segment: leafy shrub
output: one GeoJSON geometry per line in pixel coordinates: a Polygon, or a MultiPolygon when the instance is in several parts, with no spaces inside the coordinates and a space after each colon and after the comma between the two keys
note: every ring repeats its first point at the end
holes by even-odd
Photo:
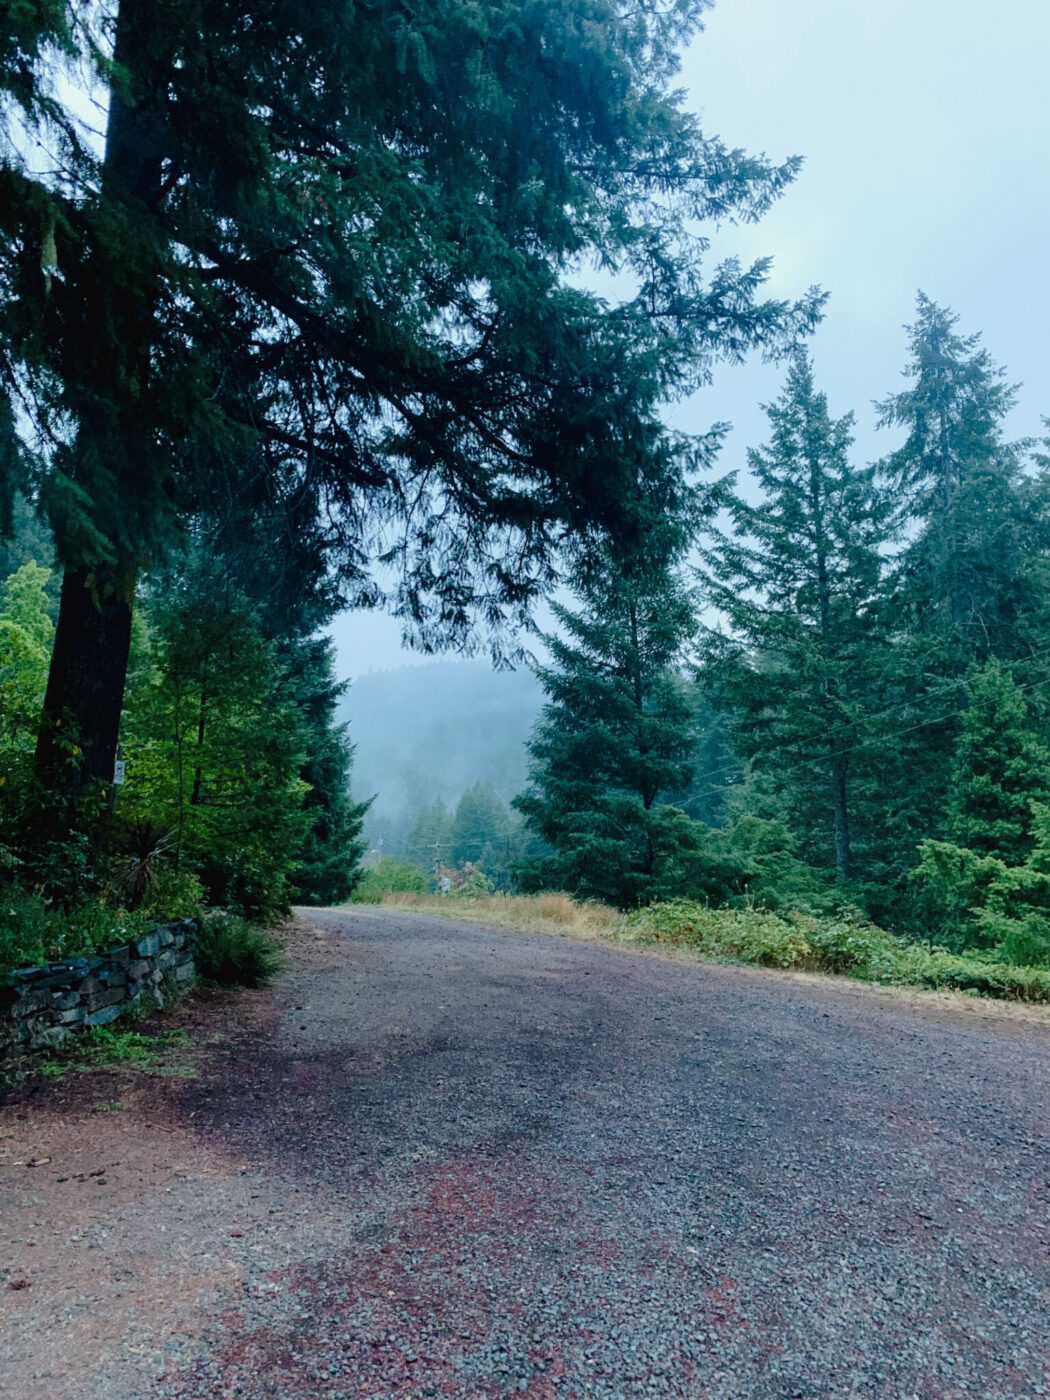
{"type": "Polygon", "coordinates": [[[428,879],[422,869],[412,863],[383,856],[374,867],[364,872],[352,895],[352,903],[381,903],[384,895],[399,893],[425,893],[428,879]]]}
{"type": "Polygon", "coordinates": [[[12,887],[0,890],[0,981],[4,980],[14,968],[36,965],[47,961],[47,951],[49,944],[49,912],[41,900],[12,887]]]}
{"type": "Polygon", "coordinates": [[[136,939],[148,931],[153,922],[140,913],[111,908],[99,900],[86,902],[69,912],[53,914],[49,922],[49,934],[52,944],[52,958],[62,958],[76,953],[97,951],[136,939]]]}
{"type": "Polygon", "coordinates": [[[1050,1002],[1050,970],[989,961],[976,957],[951,953],[946,950],[917,948],[906,969],[902,966],[901,975],[887,980],[914,982],[930,988],[977,992],[992,997],[1035,1002],[1050,1002]]]}
{"type": "Polygon", "coordinates": [[[18,967],[31,966],[95,952],[130,941],[148,930],[150,923],[142,914],[113,909],[99,900],[86,901],[69,911],[51,909],[39,895],[24,893],[14,886],[3,890],[0,900],[0,981],[18,967]]]}
{"type": "MultiPolygon", "coordinates": [[[[994,959],[994,953],[957,954],[939,947],[904,940],[860,919],[828,919],[806,914],[787,915],[730,909],[712,909],[687,901],[672,901],[647,908],[629,917],[628,926],[642,936],[658,941],[693,946],[706,955],[773,967],[806,967],[886,983],[978,992],[986,996],[1031,1001],[1050,1001],[1050,969],[994,959]]],[[[1017,938],[1016,953],[1029,955],[1034,949],[1017,938]]]]}
{"type": "Polygon", "coordinates": [[[628,924],[638,932],[657,941],[689,945],[715,957],[724,957],[765,966],[797,967],[812,959],[812,951],[807,941],[801,919],[789,921],[774,913],[729,909],[712,909],[690,901],[676,900],[648,907],[629,917],[628,924]]]}
{"type": "Polygon", "coordinates": [[[455,892],[457,896],[471,899],[484,898],[493,894],[495,890],[494,882],[479,869],[473,869],[460,884],[455,892]]]}
{"type": "Polygon", "coordinates": [[[884,930],[861,919],[841,919],[837,920],[814,920],[807,926],[806,935],[815,960],[821,969],[834,973],[859,976],[881,981],[890,976],[899,959],[902,945],[898,939],[884,930]]]}
{"type": "Polygon", "coordinates": [[[159,922],[163,922],[192,917],[200,917],[204,893],[202,883],[194,873],[184,870],[177,870],[170,864],[158,868],[155,872],[141,907],[142,915],[159,922]]]}
{"type": "Polygon", "coordinates": [[[280,947],[270,934],[235,915],[216,913],[208,916],[203,920],[198,934],[196,963],[198,975],[205,981],[218,986],[260,988],[269,985],[281,970],[283,959],[280,947]]]}

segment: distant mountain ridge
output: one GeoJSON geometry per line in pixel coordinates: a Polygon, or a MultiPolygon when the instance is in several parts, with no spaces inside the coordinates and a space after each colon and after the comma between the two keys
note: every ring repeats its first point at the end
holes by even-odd
{"type": "Polygon", "coordinates": [[[368,674],[353,682],[343,699],[342,718],[348,720],[355,749],[353,792],[358,800],[376,795],[366,826],[373,843],[382,837],[384,848],[396,854],[412,816],[420,806],[440,798],[451,807],[467,787],[480,780],[488,781],[506,802],[524,786],[526,763],[525,744],[543,702],[542,692],[531,670],[496,672],[484,661],[462,661],[402,667],[368,674]]]}

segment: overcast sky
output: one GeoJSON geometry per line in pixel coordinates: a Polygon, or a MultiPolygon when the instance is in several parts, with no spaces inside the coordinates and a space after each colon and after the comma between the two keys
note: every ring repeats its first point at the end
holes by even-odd
{"type": "MultiPolygon", "coordinates": [[[[769,254],[776,260],[771,291],[790,297],[816,282],[831,294],[825,319],[812,344],[817,374],[836,416],[852,408],[857,416],[857,455],[867,461],[889,447],[875,431],[871,402],[897,387],[905,356],[903,325],[910,320],[917,288],[959,312],[964,330],[982,330],[989,350],[1023,386],[1012,430],[1018,435],[1035,434],[1050,408],[1050,285],[1046,265],[1050,195],[1050,102],[1045,89],[1050,42],[1050,2],[1038,0],[730,0],[719,0],[683,64],[683,86],[706,127],[729,143],[778,159],[797,153],[806,159],[798,181],[762,223],[719,240],[746,259],[769,254]]],[[[776,395],[783,370],[758,364],[721,371],[712,387],[674,408],[674,424],[697,432],[722,419],[735,425],[720,463],[724,469],[742,466],[745,446],[764,440],[764,420],[758,405],[776,395]]],[[[419,659],[400,648],[398,623],[387,617],[358,613],[339,618],[333,628],[343,678],[419,659]]]]}

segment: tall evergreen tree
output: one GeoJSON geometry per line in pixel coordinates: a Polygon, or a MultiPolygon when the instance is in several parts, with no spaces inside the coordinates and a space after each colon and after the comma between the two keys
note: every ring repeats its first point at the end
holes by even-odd
{"type": "Polygon", "coordinates": [[[308,904],[339,904],[349,899],[361,874],[359,862],[365,848],[362,829],[369,802],[355,802],[350,795],[353,752],[348,726],[335,720],[339,701],[348,686],[335,678],[332,639],[325,637],[299,640],[290,648],[288,689],[304,731],[305,755],[299,774],[306,787],[303,807],[311,822],[297,854],[297,863],[291,878],[292,897],[308,904]]]}
{"type": "Polygon", "coordinates": [[[971,677],[952,764],[943,838],[921,841],[911,883],[916,893],[913,915],[916,924],[959,946],[1013,941],[1008,958],[1024,962],[1034,946],[1050,947],[1050,927],[1046,916],[1050,901],[1047,854],[1050,753],[1033,732],[1032,717],[1023,692],[1002,664],[992,660],[971,677]],[[1021,956],[1021,943],[1029,947],[1029,953],[1021,956]]]}
{"type": "Polygon", "coordinates": [[[298,860],[314,823],[304,805],[308,787],[301,776],[308,749],[308,729],[289,678],[286,659],[264,633],[252,603],[211,572],[208,561],[195,560],[178,576],[167,580],[163,591],[149,594],[135,659],[128,719],[123,735],[128,780],[118,796],[118,814],[152,823],[171,833],[171,854],[179,865],[200,875],[209,902],[236,907],[255,918],[286,908],[298,860]]]}
{"type": "Polygon", "coordinates": [[[925,669],[959,677],[990,656],[1016,660],[1030,648],[1033,630],[1046,622],[1045,557],[1050,541],[1050,504],[1044,482],[1023,472],[1028,443],[1009,442],[1004,435],[1004,421],[1016,402],[1016,392],[976,335],[959,335],[957,316],[919,293],[916,322],[909,328],[908,386],[880,403],[880,424],[907,430],[904,443],[879,464],[915,534],[900,558],[900,602],[910,610],[924,655],[925,669]]]}
{"type": "MultiPolygon", "coordinates": [[[[884,661],[884,693],[893,713],[892,732],[880,755],[880,770],[871,786],[871,799],[883,812],[881,849],[876,873],[882,886],[903,896],[919,842],[946,837],[945,795],[951,783],[970,676],[990,659],[1003,660],[1019,683],[1041,679],[1050,624],[1050,496],[1045,475],[1025,471],[1026,444],[1007,441],[1004,426],[1016,393],[976,335],[960,335],[956,315],[919,294],[916,322],[909,329],[908,387],[881,403],[881,423],[907,431],[903,444],[880,463],[881,473],[900,503],[907,539],[893,570],[893,644],[884,661]]],[[[894,895],[882,915],[891,919],[911,917],[894,895]]]]}
{"type": "Polygon", "coordinates": [[[1031,850],[1033,825],[1032,803],[1045,803],[1050,796],[1050,753],[1033,732],[1030,713],[1024,694],[1001,663],[991,661],[970,680],[968,705],[962,714],[952,768],[946,827],[947,840],[984,856],[995,856],[1008,864],[1020,864],[1031,850]]]}
{"type": "Polygon", "coordinates": [[[728,635],[713,631],[706,638],[703,683],[736,713],[736,740],[741,754],[788,788],[812,858],[826,863],[830,851],[838,879],[845,882],[853,874],[850,787],[851,752],[874,702],[872,655],[879,647],[882,552],[888,539],[890,508],[870,469],[858,468],[850,462],[852,416],[832,420],[825,395],[816,390],[810,360],[802,352],[794,358],[782,396],[766,409],[771,431],[769,445],[748,452],[749,467],[762,494],[755,503],[738,494],[728,499],[735,533],[715,532],[705,555],[706,594],[728,623],[728,635]]]}
{"type": "Polygon", "coordinates": [[[405,859],[430,873],[438,863],[446,863],[450,860],[452,841],[451,831],[452,819],[444,802],[439,798],[417,812],[405,840],[403,852],[405,859]]]}
{"type": "Polygon", "coordinates": [[[480,864],[506,842],[510,825],[506,807],[490,784],[480,780],[462,794],[452,819],[450,838],[450,855],[453,864],[471,863],[480,864]]]}
{"type": "Polygon", "coordinates": [[[765,264],[703,271],[703,220],[759,217],[797,172],[728,150],[682,110],[673,82],[677,47],[696,30],[707,0],[652,7],[611,0],[371,5],[278,3],[247,9],[224,0],[121,0],[110,9],[53,0],[0,13],[0,97],[7,136],[0,147],[0,462],[6,494],[27,471],[36,479],[65,573],[39,752],[40,776],[68,807],[89,784],[111,780],[137,584],[235,457],[255,459],[261,495],[274,482],[297,504],[296,538],[338,570],[346,597],[375,602],[382,596],[370,566],[380,554],[396,581],[389,599],[416,642],[458,641],[478,616],[498,630],[549,583],[559,547],[598,535],[630,540],[639,527],[633,481],[647,476],[651,495],[668,501],[683,492],[683,459],[656,419],[659,399],[707,376],[713,359],[780,343],[814,322],[818,297],[793,306],[761,300],[765,264]],[[109,127],[102,156],[63,84],[63,63],[104,88],[109,127]],[[579,289],[569,274],[592,253],[629,289],[618,304],[579,289]],[[11,400],[33,406],[35,457],[19,442],[11,400]],[[74,725],[79,758],[59,739],[74,725]],[[46,171],[27,152],[49,149],[46,171]]]}
{"type": "Polygon", "coordinates": [[[698,860],[701,828],[668,803],[688,787],[694,752],[694,715],[688,688],[676,669],[695,626],[692,599],[677,577],[664,568],[633,577],[611,568],[580,583],[580,609],[554,608],[561,632],[545,638],[552,660],[536,672],[548,698],[529,745],[529,787],[513,801],[534,832],[550,845],[555,855],[537,877],[542,882],[627,907],[672,890],[684,867],[698,860]]]}

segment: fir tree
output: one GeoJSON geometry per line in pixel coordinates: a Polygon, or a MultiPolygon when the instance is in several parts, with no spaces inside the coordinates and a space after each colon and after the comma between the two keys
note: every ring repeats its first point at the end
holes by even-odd
{"type": "Polygon", "coordinates": [[[1032,731],[1028,707],[1023,694],[1005,667],[993,660],[973,676],[969,686],[969,702],[962,715],[953,764],[946,830],[949,841],[983,855],[993,855],[1008,864],[1020,863],[1032,848],[1032,802],[1046,802],[1050,792],[1050,754],[1032,731]]]}
{"type": "Polygon", "coordinates": [[[403,852],[405,859],[430,873],[438,864],[449,862],[451,854],[452,838],[451,833],[452,819],[443,801],[439,798],[418,811],[406,836],[403,852]]]}
{"type": "Polygon", "coordinates": [[[724,148],[683,111],[673,82],[677,47],[696,30],[707,0],[626,8],[617,3],[426,0],[415,6],[277,3],[263,7],[123,0],[104,16],[66,0],[6,7],[0,20],[0,99],[6,126],[22,135],[0,147],[1,496],[33,473],[65,571],[39,751],[40,776],[66,806],[112,776],[137,584],[236,461],[250,501],[284,497],[298,543],[333,569],[350,600],[381,598],[371,565],[380,555],[394,583],[389,598],[413,640],[429,646],[461,640],[479,616],[501,636],[550,581],[560,545],[637,534],[638,473],[648,477],[650,499],[672,500],[684,492],[686,462],[657,419],[659,400],[708,376],[713,360],[784,342],[815,321],[819,297],[792,306],[760,300],[766,264],[703,269],[703,220],[759,217],[797,172],[724,148]],[[109,93],[104,154],[65,101],[61,64],[87,70],[109,93]],[[571,271],[593,253],[627,290],[618,305],[579,288],[571,271]],[[9,399],[34,407],[34,441],[55,446],[33,458],[19,442],[9,399]],[[80,736],[76,764],[58,729],[70,719],[80,736]],[[48,171],[24,155],[40,146],[49,149],[48,171]]]}
{"type": "Polygon", "coordinates": [[[332,641],[328,638],[309,638],[291,647],[288,688],[304,730],[306,753],[299,775],[307,787],[303,809],[312,822],[298,853],[297,865],[291,880],[293,897],[307,904],[340,904],[349,899],[361,875],[359,862],[365,848],[361,830],[370,802],[354,802],[351,796],[351,774],[353,750],[347,725],[335,722],[338,704],[347,687],[335,679],[332,641]]]}
{"type": "Polygon", "coordinates": [[[766,409],[772,434],[768,446],[748,452],[749,466],[761,493],[757,503],[735,494],[729,498],[735,533],[715,532],[705,555],[706,594],[728,623],[728,635],[711,630],[704,649],[703,684],[735,713],[738,751],[790,791],[792,806],[812,857],[826,864],[829,851],[840,882],[853,874],[850,789],[851,753],[875,698],[872,659],[880,645],[881,556],[889,534],[889,503],[869,470],[850,462],[852,416],[832,420],[825,396],[816,390],[810,361],[801,352],[793,361],[782,396],[766,409]]]}
{"type": "Polygon", "coordinates": [[[956,946],[995,943],[1018,930],[1008,920],[1028,920],[1028,933],[1032,932],[1031,919],[1045,921],[1047,878],[1046,841],[1048,831],[1046,799],[1050,793],[1050,754],[1034,734],[1024,694],[1003,665],[992,660],[972,676],[953,761],[945,827],[947,840],[927,839],[921,843],[913,883],[919,893],[915,914],[956,946]]]}
{"type": "MultiPolygon", "coordinates": [[[[994,657],[1004,661],[1019,682],[1040,679],[1048,629],[1050,502],[1045,474],[1030,474],[1023,468],[1028,444],[1006,441],[1003,422],[1015,402],[1015,392],[976,335],[961,336],[956,315],[920,295],[916,320],[909,332],[908,387],[881,403],[882,423],[907,430],[904,443],[880,463],[880,471],[899,501],[909,537],[894,565],[891,581],[893,624],[892,645],[883,658],[883,692],[894,719],[868,794],[882,814],[880,849],[873,871],[885,889],[903,894],[919,842],[947,837],[945,803],[972,672],[994,657]]],[[[911,921],[908,911],[892,897],[881,916],[911,921]]]]}
{"type": "Polygon", "coordinates": [[[650,570],[633,577],[611,568],[580,583],[580,609],[553,608],[562,632],[545,638],[552,661],[536,671],[548,698],[529,744],[529,787],[513,801],[532,830],[553,848],[554,857],[529,879],[627,907],[665,893],[682,892],[701,856],[701,828],[668,802],[689,786],[695,743],[693,710],[688,690],[676,668],[694,628],[693,602],[679,580],[668,570],[650,570]]]}
{"type": "Polygon", "coordinates": [[[1029,443],[1011,443],[1004,436],[1004,421],[1016,402],[1016,393],[977,336],[957,333],[958,316],[919,293],[916,322],[909,328],[908,387],[880,403],[880,424],[907,430],[906,440],[879,465],[916,534],[900,559],[898,587],[901,603],[911,611],[924,654],[924,670],[959,676],[991,655],[1013,660],[1027,651],[1037,620],[1045,620],[1045,570],[1041,562],[1050,543],[1050,517],[1045,484],[1022,470],[1029,443]]]}
{"type": "Polygon", "coordinates": [[[506,843],[509,833],[509,815],[505,806],[489,783],[482,781],[473,785],[462,794],[452,819],[450,835],[451,860],[453,864],[459,865],[469,862],[476,865],[482,864],[506,843]]]}

